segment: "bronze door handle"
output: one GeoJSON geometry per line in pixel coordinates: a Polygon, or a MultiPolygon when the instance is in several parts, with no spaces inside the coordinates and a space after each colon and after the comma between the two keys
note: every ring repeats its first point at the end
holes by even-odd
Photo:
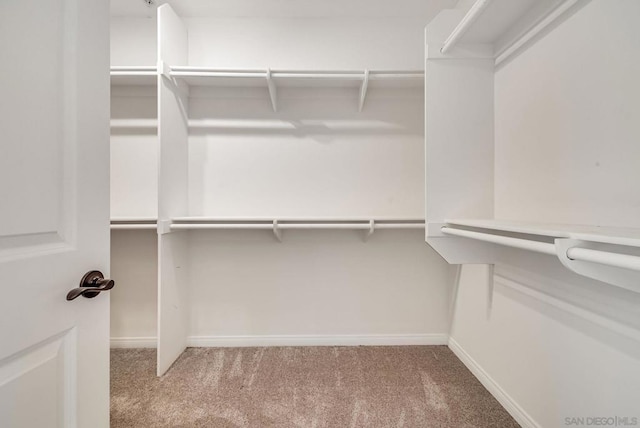
{"type": "Polygon", "coordinates": [[[83,277],[80,283],[80,287],[70,290],[66,297],[66,300],[70,301],[82,295],[84,298],[92,298],[97,296],[100,292],[109,290],[113,288],[115,284],[114,280],[104,278],[103,274],[99,271],[88,271],[83,277]]]}

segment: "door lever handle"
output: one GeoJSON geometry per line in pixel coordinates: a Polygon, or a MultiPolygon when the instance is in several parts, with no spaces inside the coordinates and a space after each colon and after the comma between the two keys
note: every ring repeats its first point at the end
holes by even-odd
{"type": "Polygon", "coordinates": [[[82,295],[83,297],[90,298],[96,297],[100,292],[109,290],[113,288],[115,284],[114,280],[104,278],[103,274],[99,271],[90,271],[85,274],[80,282],[80,287],[70,290],[66,297],[66,300],[71,301],[82,295]]]}

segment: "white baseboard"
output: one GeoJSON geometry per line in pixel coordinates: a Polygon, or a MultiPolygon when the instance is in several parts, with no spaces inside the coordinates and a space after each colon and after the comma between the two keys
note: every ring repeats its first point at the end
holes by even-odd
{"type": "Polygon", "coordinates": [[[498,383],[494,381],[492,377],[452,338],[449,338],[449,347],[452,351],[465,365],[483,385],[517,422],[524,428],[542,428],[539,424],[511,398],[507,392],[502,389],[498,383]]]}
{"type": "MultiPolygon", "coordinates": [[[[187,341],[187,346],[192,347],[256,347],[279,346],[394,346],[417,345],[448,345],[448,334],[408,334],[406,335],[275,335],[253,336],[188,336],[187,341]]],[[[157,348],[156,337],[112,337],[111,342],[111,348],[157,348]]]]}
{"type": "Polygon", "coordinates": [[[112,337],[110,340],[110,348],[157,348],[157,341],[156,337],[112,337]]]}
{"type": "Polygon", "coordinates": [[[187,340],[187,346],[192,347],[254,347],[277,346],[390,346],[413,345],[448,345],[448,334],[410,334],[408,335],[279,335],[257,336],[190,336],[187,340]]]}

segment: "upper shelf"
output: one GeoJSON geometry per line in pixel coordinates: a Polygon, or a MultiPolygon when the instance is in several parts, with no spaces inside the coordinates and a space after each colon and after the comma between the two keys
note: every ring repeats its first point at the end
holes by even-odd
{"type": "Polygon", "coordinates": [[[555,22],[569,15],[570,11],[575,10],[588,2],[584,0],[477,0],[457,24],[445,40],[440,51],[443,55],[454,54],[456,46],[465,47],[458,51],[470,56],[476,50],[476,56],[480,52],[486,53],[486,46],[489,46],[489,55],[494,56],[497,65],[508,57],[555,22]]]}
{"type": "Polygon", "coordinates": [[[372,86],[399,86],[418,87],[424,85],[424,72],[420,70],[282,70],[256,69],[221,69],[202,67],[178,66],[170,66],[169,76],[183,79],[187,84],[197,86],[262,86],[266,87],[269,80],[282,87],[349,87],[360,88],[365,80],[372,86]]]}
{"type": "MultiPolygon", "coordinates": [[[[220,69],[205,67],[177,66],[163,66],[163,74],[168,77],[180,79],[190,86],[239,87],[247,88],[254,87],[268,88],[273,110],[277,112],[277,91],[279,87],[315,88],[319,87],[336,88],[350,88],[359,89],[359,111],[363,108],[367,94],[368,88],[424,88],[424,70],[345,70],[339,71],[323,70],[281,70],[259,69],[220,69]]],[[[153,66],[113,66],[111,70],[111,79],[112,85],[137,85],[148,86],[157,84],[157,68],[153,66]]]]}
{"type": "Polygon", "coordinates": [[[181,79],[191,86],[246,87],[263,87],[268,89],[273,110],[277,112],[277,89],[287,87],[310,88],[322,87],[359,89],[359,112],[364,106],[368,89],[372,87],[407,88],[419,88],[424,86],[424,72],[420,70],[332,70],[291,70],[251,69],[241,70],[219,69],[203,67],[177,66],[164,67],[164,74],[170,77],[181,79]]]}
{"type": "Polygon", "coordinates": [[[157,68],[154,66],[112,66],[110,70],[111,80],[111,85],[119,85],[128,86],[132,85],[145,86],[157,85],[157,68]]]}

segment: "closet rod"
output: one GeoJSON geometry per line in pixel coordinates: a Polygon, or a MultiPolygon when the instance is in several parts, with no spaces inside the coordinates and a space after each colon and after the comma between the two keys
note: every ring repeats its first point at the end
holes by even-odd
{"type": "Polygon", "coordinates": [[[377,229],[425,229],[425,223],[381,223],[383,224],[378,223],[374,223],[374,228],[377,229]]]}
{"type": "Polygon", "coordinates": [[[555,244],[516,238],[503,236],[452,228],[446,226],[441,228],[443,234],[479,240],[491,243],[527,250],[550,255],[556,255],[555,244]]]}
{"type": "Polygon", "coordinates": [[[153,229],[153,230],[157,229],[157,225],[155,223],[153,224],[111,224],[111,229],[120,229],[149,230],[153,229]]]}
{"type": "Polygon", "coordinates": [[[370,224],[366,223],[310,223],[284,224],[279,223],[278,228],[283,230],[288,229],[336,229],[359,230],[370,230],[370,224]]]}
{"type": "MultiPolygon", "coordinates": [[[[214,230],[234,229],[239,230],[246,229],[269,230],[274,229],[274,223],[174,223],[170,226],[172,230],[214,230]]],[[[284,230],[291,230],[295,229],[302,230],[318,229],[327,230],[370,230],[372,227],[371,223],[277,223],[277,229],[284,230]]],[[[374,223],[373,228],[378,230],[387,229],[424,229],[424,223],[374,223]]]]}
{"type": "Polygon", "coordinates": [[[267,72],[247,72],[227,71],[205,70],[171,70],[171,76],[178,77],[209,77],[232,78],[267,78],[267,72]]]}
{"type": "Polygon", "coordinates": [[[240,229],[248,229],[269,230],[273,230],[273,224],[269,223],[262,224],[250,223],[245,224],[241,223],[227,224],[207,223],[209,224],[171,224],[170,228],[173,230],[211,230],[240,229]]]}
{"type": "Polygon", "coordinates": [[[576,247],[572,247],[567,250],[566,254],[569,259],[595,263],[631,270],[640,271],[640,257],[631,255],[621,254],[598,250],[576,247]]]}
{"type": "Polygon", "coordinates": [[[441,53],[446,54],[459,40],[468,30],[491,2],[491,0],[477,0],[453,31],[445,41],[441,49],[441,53]]]}
{"type": "Polygon", "coordinates": [[[320,72],[316,73],[292,72],[281,72],[272,70],[270,75],[274,78],[299,78],[322,79],[341,79],[362,80],[364,77],[364,72],[345,73],[343,72],[320,72]]]}

